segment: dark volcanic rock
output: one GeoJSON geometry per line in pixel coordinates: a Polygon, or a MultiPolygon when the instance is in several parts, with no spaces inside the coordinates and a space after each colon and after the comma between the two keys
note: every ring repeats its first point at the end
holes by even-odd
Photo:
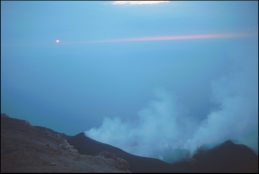
{"type": "Polygon", "coordinates": [[[152,158],[142,157],[130,154],[116,147],[96,141],[84,135],[86,134],[82,133],[79,134],[68,139],[69,144],[73,145],[78,151],[80,154],[91,155],[95,155],[100,152],[103,151],[107,151],[111,153],[116,155],[116,157],[126,160],[129,164],[129,170],[132,172],[147,172],[152,173],[167,172],[181,172],[179,171],[177,166],[172,166],[172,165],[157,159],[152,158]]]}
{"type": "Polygon", "coordinates": [[[226,141],[226,142],[210,150],[207,150],[196,154],[193,158],[199,161],[199,167],[202,171],[207,172],[213,171],[214,172],[240,172],[244,173],[251,172],[258,172],[258,155],[255,154],[251,149],[244,145],[235,144],[231,141],[226,141]]]}
{"type": "Polygon", "coordinates": [[[129,166],[128,162],[123,159],[116,157],[116,155],[110,152],[106,151],[102,151],[98,153],[97,152],[97,156],[101,156],[101,157],[109,159],[113,159],[110,164],[116,168],[120,169],[121,170],[127,171],[129,170],[129,166]]]}
{"type": "Polygon", "coordinates": [[[110,152],[106,151],[102,151],[98,153],[97,152],[97,156],[101,156],[105,158],[117,159],[115,158],[117,158],[116,155],[110,152]]]}
{"type": "Polygon", "coordinates": [[[201,149],[194,155],[190,161],[186,162],[179,162],[173,165],[183,167],[186,171],[201,172],[209,172],[232,173],[258,173],[258,155],[254,153],[251,149],[244,145],[235,144],[231,141],[226,141],[226,142],[218,146],[211,149],[201,149]]]}
{"type": "Polygon", "coordinates": [[[54,131],[50,129],[38,126],[31,126],[29,122],[9,117],[5,114],[1,114],[1,172],[130,172],[143,172],[147,173],[154,172],[158,173],[165,172],[229,172],[233,173],[240,172],[254,172],[258,173],[258,155],[246,146],[235,144],[230,140],[212,149],[202,149],[190,159],[185,161],[169,164],[158,159],[142,157],[130,154],[118,148],[94,140],[88,137],[83,133],[73,136],[68,136],[54,131]]]}
{"type": "Polygon", "coordinates": [[[110,172],[114,173],[121,172],[130,172],[124,168],[120,169],[121,162],[117,160],[85,155],[80,155],[76,149],[68,143],[64,137],[68,137],[46,128],[31,126],[28,121],[11,118],[4,114],[1,114],[1,172],[10,172],[14,173],[27,172],[73,172],[110,172]]]}
{"type": "Polygon", "coordinates": [[[153,172],[258,172],[258,155],[254,153],[251,149],[244,145],[233,144],[230,140],[219,146],[209,150],[202,150],[192,158],[187,161],[178,162],[173,164],[169,164],[157,159],[142,157],[130,154],[120,149],[94,140],[84,135],[84,132],[77,135],[68,139],[68,142],[76,148],[80,154],[95,155],[101,151],[106,151],[110,152],[118,157],[126,160],[129,164],[129,168],[131,172],[144,172],[148,173],[153,172]]]}

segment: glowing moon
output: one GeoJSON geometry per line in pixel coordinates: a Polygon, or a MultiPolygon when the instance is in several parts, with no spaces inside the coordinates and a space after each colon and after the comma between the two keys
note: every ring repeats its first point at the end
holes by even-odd
{"type": "Polygon", "coordinates": [[[56,43],[59,43],[60,41],[61,40],[56,40],[56,43]]]}

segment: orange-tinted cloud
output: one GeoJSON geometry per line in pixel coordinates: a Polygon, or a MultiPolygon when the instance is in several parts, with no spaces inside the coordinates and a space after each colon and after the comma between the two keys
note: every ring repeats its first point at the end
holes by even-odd
{"type": "Polygon", "coordinates": [[[127,4],[132,5],[147,5],[156,4],[168,2],[170,1],[114,1],[113,4],[118,5],[123,5],[127,4]]]}

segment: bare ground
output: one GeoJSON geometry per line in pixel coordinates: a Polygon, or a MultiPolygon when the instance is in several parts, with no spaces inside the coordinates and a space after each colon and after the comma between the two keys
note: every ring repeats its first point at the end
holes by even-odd
{"type": "Polygon", "coordinates": [[[118,158],[106,158],[101,155],[97,156],[84,155],[80,155],[74,147],[68,144],[66,140],[59,134],[55,134],[48,131],[41,130],[31,125],[27,122],[22,120],[11,118],[1,113],[1,172],[52,172],[111,172],[113,173],[124,172],[128,173],[128,164],[125,160],[118,158]]]}

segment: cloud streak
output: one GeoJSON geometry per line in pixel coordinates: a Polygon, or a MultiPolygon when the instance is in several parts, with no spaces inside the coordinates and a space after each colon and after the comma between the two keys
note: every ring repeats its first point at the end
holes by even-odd
{"type": "Polygon", "coordinates": [[[252,37],[258,37],[258,33],[223,33],[219,34],[208,34],[190,35],[184,35],[166,36],[147,37],[130,38],[118,39],[100,40],[87,41],[79,42],[62,42],[61,39],[59,44],[84,44],[103,43],[115,43],[134,42],[139,42],[158,41],[165,41],[184,40],[190,40],[209,39],[220,39],[233,38],[252,37]]]}
{"type": "Polygon", "coordinates": [[[111,4],[118,5],[127,5],[125,4],[132,5],[150,5],[162,3],[166,3],[170,1],[115,1],[111,4]]]}
{"type": "Polygon", "coordinates": [[[1,44],[1,46],[44,46],[57,44],[62,45],[65,44],[87,44],[106,43],[117,43],[136,42],[141,42],[160,41],[167,41],[186,40],[193,40],[212,39],[222,39],[233,38],[252,37],[258,37],[258,32],[251,32],[247,33],[226,33],[212,34],[208,34],[188,35],[182,35],[162,36],[143,37],[131,38],[116,39],[100,40],[85,41],[77,42],[70,42],[62,40],[59,40],[58,44],[55,40],[54,39],[55,43],[31,43],[13,44],[1,44]]]}
{"type": "Polygon", "coordinates": [[[99,41],[102,42],[131,42],[148,41],[159,41],[176,40],[185,40],[202,39],[215,39],[226,38],[230,38],[247,37],[258,36],[258,33],[228,33],[226,34],[210,34],[194,35],[190,35],[172,36],[167,36],[149,37],[131,38],[125,39],[121,39],[107,40],[99,41]]]}

